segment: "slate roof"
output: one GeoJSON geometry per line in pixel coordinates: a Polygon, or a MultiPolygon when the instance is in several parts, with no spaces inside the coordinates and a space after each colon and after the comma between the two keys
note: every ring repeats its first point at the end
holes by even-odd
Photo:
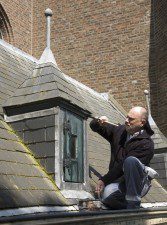
{"type": "Polygon", "coordinates": [[[166,189],[162,188],[162,186],[157,182],[158,181],[154,179],[151,184],[152,186],[148,193],[147,194],[143,199],[142,197],[142,203],[158,203],[162,202],[163,203],[167,203],[167,193],[166,189]]]}
{"type": "Polygon", "coordinates": [[[37,162],[34,158],[31,153],[17,136],[12,129],[4,121],[0,120],[0,209],[8,208],[27,207],[33,206],[52,205],[56,205],[63,206],[69,204],[65,198],[61,195],[58,189],[54,183],[50,179],[46,173],[37,162]]]}
{"type": "Polygon", "coordinates": [[[167,150],[167,139],[159,129],[155,123],[152,123],[151,126],[154,131],[154,135],[152,137],[154,141],[154,145],[157,153],[161,153],[162,151],[166,152],[167,150]]]}
{"type": "MultiPolygon", "coordinates": [[[[8,99],[4,106],[13,106],[46,100],[52,98],[63,98],[75,105],[91,112],[96,116],[104,115],[108,116],[111,122],[118,123],[122,123],[124,120],[124,116],[118,108],[98,93],[74,80],[65,75],[51,64],[47,64],[37,65],[36,61],[21,53],[14,51],[0,42],[0,78],[5,86],[5,89],[1,83],[3,92],[0,90],[0,112],[3,117],[2,104],[8,97],[8,99]]],[[[54,184],[50,180],[46,173],[35,160],[28,149],[23,144],[10,127],[1,119],[0,124],[0,167],[1,185],[0,187],[2,191],[0,196],[1,200],[1,208],[41,205],[66,205],[70,204],[59,192],[54,184]]],[[[97,134],[93,133],[89,128],[89,123],[87,123],[88,137],[88,156],[90,165],[99,173],[104,174],[107,170],[110,157],[109,144],[97,134]]],[[[166,194],[160,185],[155,182],[153,190],[154,192],[154,201],[159,202],[161,201],[160,197],[157,193],[163,192],[165,201],[166,201],[166,194]]],[[[92,184],[97,181],[97,177],[92,174],[91,183],[92,184]]],[[[148,197],[147,202],[151,202],[152,196],[148,197]]]]}
{"type": "Polygon", "coordinates": [[[72,104],[77,106],[87,111],[87,107],[84,102],[82,96],[77,90],[75,86],[75,85],[67,80],[65,75],[56,67],[51,63],[47,63],[45,64],[41,64],[36,67],[33,72],[32,76],[25,79],[25,80],[19,87],[13,95],[5,102],[4,107],[18,106],[21,105],[25,104],[38,102],[48,100],[61,98],[71,103],[72,104]]]}
{"type": "Polygon", "coordinates": [[[21,51],[15,51],[15,48],[2,40],[0,40],[0,113],[2,116],[3,112],[2,107],[2,103],[8,98],[13,95],[15,91],[21,84],[25,79],[31,75],[32,75],[32,72],[37,60],[36,60],[21,51]]]}
{"type": "Polygon", "coordinates": [[[64,206],[69,204],[66,199],[62,196],[54,183],[50,179],[46,173],[38,163],[33,157],[32,154],[17,136],[13,130],[5,123],[3,119],[3,115],[2,104],[8,97],[12,96],[14,92],[23,82],[26,79],[31,75],[36,64],[36,60],[32,57],[22,52],[1,40],[0,41],[0,111],[1,115],[0,122],[0,209],[24,207],[48,205],[57,205],[64,206]]]}
{"type": "Polygon", "coordinates": [[[66,79],[70,82],[74,84],[77,89],[79,94],[83,96],[81,97],[85,100],[84,101],[91,112],[92,116],[97,117],[102,115],[106,115],[112,123],[123,123],[125,118],[125,115],[118,109],[120,108],[112,104],[113,103],[109,101],[103,96],[104,95],[97,92],[83,84],[66,75],[65,74],[66,79]]]}

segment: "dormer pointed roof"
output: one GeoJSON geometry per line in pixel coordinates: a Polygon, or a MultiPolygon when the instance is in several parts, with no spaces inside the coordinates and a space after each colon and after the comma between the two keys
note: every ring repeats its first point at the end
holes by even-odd
{"type": "Polygon", "coordinates": [[[35,104],[48,101],[48,100],[56,102],[56,101],[63,100],[72,104],[88,112],[88,107],[86,106],[82,97],[76,86],[66,78],[66,77],[56,66],[51,63],[46,63],[48,64],[39,64],[39,66],[34,69],[32,76],[25,80],[16,91],[13,96],[8,99],[4,104],[4,107],[18,107],[27,104],[35,103],[35,104]]]}
{"type": "Polygon", "coordinates": [[[4,103],[3,107],[13,107],[15,108],[30,104],[42,103],[50,100],[53,104],[53,100],[55,105],[58,101],[62,100],[67,102],[78,107],[88,113],[88,109],[84,102],[84,101],[81,95],[74,84],[71,83],[61,71],[58,67],[56,61],[52,52],[50,48],[50,22],[52,14],[53,14],[51,9],[45,9],[45,15],[47,20],[47,24],[46,47],[36,67],[33,71],[32,76],[27,79],[23,82],[12,96],[4,103]]]}

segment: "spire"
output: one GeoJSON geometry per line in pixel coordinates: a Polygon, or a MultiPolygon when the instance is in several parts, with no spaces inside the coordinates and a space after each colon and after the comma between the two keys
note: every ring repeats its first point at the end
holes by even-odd
{"type": "Polygon", "coordinates": [[[149,91],[148,90],[144,90],[144,92],[146,99],[148,114],[148,118],[150,125],[156,125],[151,115],[151,111],[149,97],[149,91]]]}
{"type": "Polygon", "coordinates": [[[47,26],[46,39],[46,47],[39,61],[39,64],[46,63],[52,63],[58,68],[56,61],[52,52],[50,48],[50,36],[51,18],[53,14],[51,8],[50,10],[49,8],[45,10],[45,14],[47,22],[47,26]]]}

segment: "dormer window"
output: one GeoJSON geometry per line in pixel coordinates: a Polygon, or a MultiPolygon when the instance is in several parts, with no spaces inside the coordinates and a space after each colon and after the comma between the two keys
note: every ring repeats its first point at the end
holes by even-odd
{"type": "Polygon", "coordinates": [[[64,111],[64,127],[63,131],[64,135],[63,134],[64,140],[64,146],[63,163],[64,181],[67,182],[81,183],[84,181],[83,154],[84,145],[83,140],[83,136],[84,131],[83,126],[83,119],[80,117],[68,111],[64,111]]]}
{"type": "Polygon", "coordinates": [[[49,25],[52,12],[49,8],[45,12],[47,19],[47,45],[40,59],[39,63],[34,70],[32,75],[29,79],[22,83],[16,91],[14,95],[5,102],[4,107],[6,121],[11,123],[11,124],[22,138],[24,142],[33,152],[35,156],[48,173],[54,179],[57,186],[67,198],[85,198],[90,194],[86,191],[89,190],[89,186],[88,182],[89,178],[86,145],[86,119],[91,114],[80,92],[76,86],[72,81],[68,80],[67,76],[61,72],[57,65],[50,47],[50,30],[49,25]],[[81,189],[83,193],[79,193],[81,189]]]}
{"type": "Polygon", "coordinates": [[[22,138],[24,143],[32,150],[34,154],[36,159],[38,159],[42,166],[44,166],[49,175],[54,179],[56,184],[62,191],[65,190],[64,194],[67,194],[67,198],[70,193],[67,191],[76,190],[74,191],[83,190],[88,190],[89,187],[88,182],[89,175],[88,174],[88,170],[86,136],[86,121],[83,114],[77,109],[72,111],[69,109],[57,106],[49,109],[42,109],[38,108],[38,110],[29,112],[26,110],[29,110],[27,106],[23,107],[18,110],[22,114],[12,114],[16,113],[17,109],[15,110],[11,109],[7,110],[8,116],[6,116],[6,121],[10,123],[17,132],[20,137],[22,138]]]}

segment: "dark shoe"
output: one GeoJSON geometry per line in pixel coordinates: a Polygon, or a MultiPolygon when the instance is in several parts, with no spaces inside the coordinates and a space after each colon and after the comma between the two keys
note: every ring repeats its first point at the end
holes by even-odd
{"type": "Polygon", "coordinates": [[[103,200],[103,204],[110,208],[111,209],[115,210],[122,209],[126,209],[126,205],[125,196],[126,195],[122,194],[119,190],[111,194],[105,199],[103,200]]]}
{"type": "Polygon", "coordinates": [[[127,201],[127,209],[139,209],[140,207],[140,203],[142,202],[138,201],[127,201]]]}

